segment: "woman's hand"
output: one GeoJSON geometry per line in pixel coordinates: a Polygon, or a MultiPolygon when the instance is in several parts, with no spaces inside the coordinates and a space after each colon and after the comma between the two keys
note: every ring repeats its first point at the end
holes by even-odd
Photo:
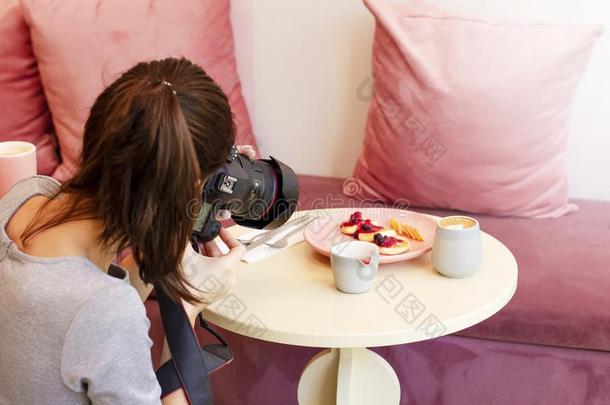
{"type": "Polygon", "coordinates": [[[236,278],[232,270],[239,262],[247,250],[226,228],[222,228],[218,237],[229,247],[229,252],[223,255],[215,241],[205,242],[202,246],[201,254],[196,253],[189,243],[182,261],[182,267],[187,279],[197,290],[192,291],[194,295],[200,299],[203,303],[195,305],[183,301],[184,307],[193,325],[198,314],[210,303],[227,293],[235,283],[236,278]]]}
{"type": "Polygon", "coordinates": [[[246,156],[251,159],[254,159],[256,155],[256,152],[253,146],[254,145],[236,145],[237,149],[238,153],[239,153],[246,156]]]}
{"type": "MultiPolygon", "coordinates": [[[[237,149],[238,153],[246,156],[251,159],[254,159],[256,155],[256,151],[252,145],[237,145],[237,149]]],[[[230,211],[226,210],[219,210],[216,214],[215,219],[220,222],[230,219],[231,215],[230,211]]]]}
{"type": "MultiPolygon", "coordinates": [[[[195,305],[182,301],[192,324],[199,313],[210,303],[228,292],[235,283],[235,276],[231,270],[239,261],[246,251],[244,246],[223,227],[218,235],[230,250],[224,256],[215,241],[206,242],[200,246],[200,254],[194,251],[189,242],[185,251],[182,263],[182,268],[191,284],[200,291],[194,291],[194,295],[200,298],[201,304],[195,305]]],[[[257,155],[252,145],[237,145],[237,152],[252,159],[257,155]]],[[[216,216],[216,220],[223,221],[230,219],[231,213],[227,210],[219,210],[216,216]]]]}

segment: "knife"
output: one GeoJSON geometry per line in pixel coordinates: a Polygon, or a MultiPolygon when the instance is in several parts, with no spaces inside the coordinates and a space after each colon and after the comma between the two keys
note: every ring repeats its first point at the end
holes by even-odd
{"type": "Polygon", "coordinates": [[[300,218],[290,222],[274,230],[268,232],[263,236],[259,238],[255,241],[246,246],[246,250],[249,251],[264,244],[279,234],[283,233],[288,229],[296,225],[306,225],[307,221],[313,219],[309,216],[305,215],[300,218]]]}

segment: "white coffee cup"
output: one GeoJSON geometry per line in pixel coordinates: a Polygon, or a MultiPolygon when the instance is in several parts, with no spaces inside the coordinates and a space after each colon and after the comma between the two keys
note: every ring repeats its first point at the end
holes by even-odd
{"type": "Polygon", "coordinates": [[[470,276],[480,269],[483,260],[481,239],[479,222],[476,219],[469,217],[458,215],[438,219],[435,237],[432,250],[432,262],[436,270],[440,273],[448,277],[455,278],[465,278],[470,276]]]}
{"type": "Polygon", "coordinates": [[[378,268],[379,260],[379,250],[378,246],[372,243],[354,240],[339,243],[332,246],[330,254],[331,260],[331,265],[337,289],[343,292],[352,294],[363,293],[372,289],[378,268]]]}
{"type": "Polygon", "coordinates": [[[7,142],[0,142],[0,198],[16,183],[22,179],[36,175],[37,170],[36,155],[36,146],[30,143],[19,141],[9,141],[7,142]]]}

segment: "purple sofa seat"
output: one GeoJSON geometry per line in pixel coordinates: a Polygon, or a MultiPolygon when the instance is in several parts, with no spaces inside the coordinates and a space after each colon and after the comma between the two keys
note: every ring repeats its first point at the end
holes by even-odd
{"type": "MultiPolygon", "coordinates": [[[[451,335],[432,340],[408,344],[373,349],[392,365],[401,383],[401,405],[462,405],[483,404],[506,405],[525,404],[548,405],[568,404],[573,405],[606,405],[610,403],[610,356],[607,352],[507,342],[451,335]]],[[[235,355],[234,362],[211,375],[214,403],[218,405],[252,404],[263,405],[297,405],[296,395],[299,378],[306,364],[321,349],[272,343],[242,336],[225,330],[220,330],[229,342],[235,355]]],[[[163,334],[159,322],[158,306],[150,299],[146,304],[152,322],[153,356],[158,362],[163,334]]]]}
{"type": "MultiPolygon", "coordinates": [[[[515,342],[610,351],[610,202],[581,201],[576,201],[580,208],[578,212],[556,219],[499,218],[479,215],[474,215],[480,222],[482,229],[504,243],[515,254],[519,267],[519,280],[516,294],[505,308],[484,322],[457,333],[458,335],[515,342]]],[[[342,179],[307,176],[301,176],[301,208],[359,206],[364,202],[342,196],[342,179]]],[[[443,216],[450,215],[456,212],[413,208],[413,210],[443,216]]]]}
{"type": "MultiPolygon", "coordinates": [[[[432,340],[402,345],[377,348],[372,349],[390,362],[398,377],[401,387],[401,405],[599,405],[610,404],[610,356],[607,352],[505,342],[451,335],[432,340]]],[[[235,354],[234,362],[211,376],[215,405],[253,404],[260,405],[297,405],[296,395],[299,378],[307,362],[321,349],[278,344],[245,337],[223,330],[235,354]]]]}

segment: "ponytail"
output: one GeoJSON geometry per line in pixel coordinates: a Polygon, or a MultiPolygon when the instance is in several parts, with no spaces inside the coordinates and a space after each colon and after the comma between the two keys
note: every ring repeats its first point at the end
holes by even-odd
{"type": "Polygon", "coordinates": [[[189,207],[194,200],[199,201],[204,178],[222,164],[234,141],[234,130],[231,111],[226,96],[201,68],[184,59],[170,59],[138,64],[105,89],[95,101],[86,124],[80,165],[74,177],[63,185],[59,192],[71,195],[71,203],[60,212],[26,230],[22,238],[24,243],[35,234],[63,222],[79,219],[94,218],[102,220],[105,226],[99,241],[106,247],[120,251],[130,246],[143,282],[159,284],[172,299],[182,298],[193,303],[197,301],[180,268],[181,258],[192,233],[193,219],[189,215],[189,207]]]}

